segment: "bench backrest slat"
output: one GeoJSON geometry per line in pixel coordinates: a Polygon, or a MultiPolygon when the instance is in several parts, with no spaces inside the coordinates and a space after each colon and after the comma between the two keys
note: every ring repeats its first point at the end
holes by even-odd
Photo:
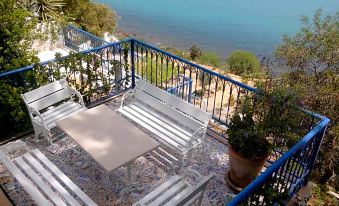
{"type": "Polygon", "coordinates": [[[179,98],[145,81],[141,79],[140,79],[137,84],[137,90],[140,90],[146,93],[155,97],[156,98],[172,107],[173,107],[182,112],[201,122],[205,125],[207,125],[207,121],[209,120],[211,115],[210,114],[179,98]]]}
{"type": "Polygon", "coordinates": [[[170,107],[166,104],[157,100],[158,99],[153,96],[149,95],[149,94],[139,90],[136,90],[135,95],[136,98],[141,101],[155,109],[163,113],[173,119],[190,128],[195,131],[204,125],[200,122],[194,119],[193,119],[179,111],[174,108],[170,107]]]}
{"type": "Polygon", "coordinates": [[[6,154],[1,151],[0,152],[0,160],[4,165],[10,172],[18,181],[29,195],[30,195],[37,205],[43,206],[47,205],[51,205],[50,204],[40,192],[37,188],[33,186],[29,180],[15,165],[6,155],[6,154]]]}
{"type": "Polygon", "coordinates": [[[42,98],[37,101],[33,102],[30,104],[28,105],[31,107],[38,111],[39,111],[48,107],[54,105],[54,104],[71,97],[71,95],[68,89],[63,89],[54,93],[42,98]]]}
{"type": "Polygon", "coordinates": [[[61,80],[53,82],[38,88],[28,92],[22,95],[23,96],[26,103],[29,104],[35,101],[44,97],[48,94],[50,94],[58,91],[64,88],[65,83],[66,83],[64,79],[61,80]]]}
{"type": "Polygon", "coordinates": [[[28,105],[33,108],[38,111],[39,111],[42,109],[46,108],[55,104],[61,101],[71,97],[71,95],[68,89],[63,89],[42,98],[28,105]]]}

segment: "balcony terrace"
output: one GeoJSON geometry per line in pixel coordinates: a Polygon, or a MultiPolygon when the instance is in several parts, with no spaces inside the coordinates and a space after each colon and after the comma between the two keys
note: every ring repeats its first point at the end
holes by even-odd
{"type": "MultiPolygon", "coordinates": [[[[191,166],[203,175],[218,174],[209,184],[204,194],[203,205],[240,205],[270,205],[275,201],[265,196],[268,190],[280,194],[286,194],[290,197],[294,196],[300,187],[307,183],[307,179],[317,155],[324,132],[329,121],[326,117],[301,109],[294,114],[300,118],[299,125],[308,128],[307,132],[300,135],[298,143],[291,147],[282,147],[273,151],[264,168],[256,179],[237,195],[230,189],[223,178],[228,168],[229,161],[226,130],[233,113],[242,104],[241,97],[253,98],[253,104],[255,104],[256,89],[209,70],[155,47],[134,39],[128,39],[115,43],[108,43],[94,36],[70,26],[64,29],[64,43],[66,47],[78,52],[74,54],[0,74],[0,82],[19,89],[21,94],[61,78],[66,78],[69,84],[81,93],[88,107],[94,107],[100,104],[105,104],[113,110],[119,106],[121,94],[136,86],[136,78],[141,78],[162,89],[210,113],[212,117],[208,129],[207,143],[210,149],[207,163],[190,161],[191,166]],[[80,49],[85,42],[89,49],[80,49]],[[226,199],[234,197],[230,202],[226,199]]],[[[113,205],[118,198],[119,192],[125,187],[121,177],[125,175],[124,169],[120,169],[109,176],[113,186],[108,188],[101,183],[101,167],[94,161],[70,138],[61,132],[57,130],[53,133],[57,139],[54,143],[58,145],[58,151],[54,154],[47,151],[47,141],[36,144],[33,140],[35,134],[31,133],[21,138],[30,148],[37,148],[41,151],[91,198],[100,205],[113,205]]],[[[131,205],[153,190],[167,179],[170,175],[166,168],[142,156],[134,164],[138,171],[146,170],[137,176],[137,181],[142,183],[143,188],[132,193],[124,201],[124,205],[131,205]]],[[[15,189],[9,190],[6,183],[7,178],[3,178],[0,183],[16,205],[31,205],[32,201],[16,181],[15,189]]],[[[5,168],[0,166],[0,173],[4,174],[5,168]]]]}

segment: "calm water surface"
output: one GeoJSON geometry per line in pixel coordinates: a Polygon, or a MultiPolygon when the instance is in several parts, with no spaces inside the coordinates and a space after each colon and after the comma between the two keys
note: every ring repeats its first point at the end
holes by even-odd
{"type": "Polygon", "coordinates": [[[169,0],[96,0],[99,2],[105,3],[111,6],[120,15],[119,24],[120,29],[138,36],[144,39],[158,44],[162,44],[181,49],[187,49],[194,43],[207,50],[215,51],[223,56],[236,49],[242,49],[249,50],[261,55],[269,55],[279,43],[283,34],[293,35],[300,29],[300,19],[301,15],[306,15],[311,16],[317,8],[322,8],[326,14],[335,14],[339,9],[339,0],[169,0]]]}

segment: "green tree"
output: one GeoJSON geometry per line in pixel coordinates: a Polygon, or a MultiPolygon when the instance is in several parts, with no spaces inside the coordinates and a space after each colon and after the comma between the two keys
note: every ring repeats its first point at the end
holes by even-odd
{"type": "Polygon", "coordinates": [[[322,11],[318,9],[313,17],[312,21],[307,17],[302,18],[303,25],[300,31],[293,37],[284,36],[282,44],[277,49],[275,54],[280,59],[288,66],[296,70],[285,75],[282,79],[282,85],[297,92],[300,97],[300,104],[310,110],[325,115],[331,119],[327,132],[323,140],[316,164],[313,170],[313,181],[320,183],[326,183],[335,173],[337,178],[335,184],[337,191],[339,188],[339,164],[338,160],[339,154],[339,147],[338,143],[339,135],[339,127],[338,123],[339,117],[339,72],[338,67],[339,61],[339,35],[338,30],[339,20],[338,22],[339,13],[333,16],[323,16],[322,11]]]}
{"type": "Polygon", "coordinates": [[[53,20],[53,21],[57,20],[61,18],[61,14],[62,8],[65,4],[63,0],[18,0],[18,5],[19,5],[24,8],[26,8],[33,12],[33,15],[37,14],[38,16],[39,21],[48,21],[53,20]]]}
{"type": "Polygon", "coordinates": [[[338,31],[339,27],[339,11],[333,16],[327,16],[323,17],[322,10],[318,9],[314,15],[312,21],[306,16],[302,17],[301,21],[303,25],[300,31],[295,36],[291,37],[284,35],[282,43],[276,50],[276,56],[283,59],[287,65],[300,71],[305,72],[312,73],[317,83],[319,83],[326,78],[326,71],[331,70],[338,73],[339,51],[339,35],[338,31]]]}
{"type": "Polygon", "coordinates": [[[0,46],[0,72],[9,70],[32,64],[32,63],[38,59],[34,55],[34,54],[31,50],[32,40],[35,38],[33,30],[35,28],[36,22],[34,19],[30,19],[30,14],[26,9],[20,8],[16,6],[16,0],[2,0],[0,3],[0,46]]]}
{"type": "MultiPolygon", "coordinates": [[[[35,20],[31,18],[30,13],[25,8],[17,7],[15,0],[1,0],[0,5],[0,72],[12,70],[20,67],[29,65],[37,61],[37,59],[31,49],[32,41],[35,37],[34,29],[36,24],[35,20]]],[[[25,82],[24,80],[27,75],[12,75],[11,77],[0,80],[0,122],[1,128],[0,130],[1,136],[5,136],[9,134],[9,132],[13,132],[27,128],[29,124],[28,117],[24,111],[25,106],[21,100],[20,93],[24,92],[21,87],[25,82]],[[15,81],[17,87],[14,87],[12,81],[15,81]]]]}
{"type": "Polygon", "coordinates": [[[65,0],[66,6],[65,4],[64,11],[68,17],[71,22],[73,22],[81,27],[81,29],[85,30],[95,35],[99,36],[103,36],[105,32],[112,32],[116,26],[116,21],[117,17],[115,12],[106,5],[105,4],[95,3],[88,0],[75,0],[77,1],[69,0],[65,0]]]}
{"type": "Polygon", "coordinates": [[[260,65],[259,61],[253,53],[248,51],[247,51],[238,50],[233,52],[227,57],[226,61],[228,64],[229,68],[231,72],[237,75],[250,74],[254,74],[259,72],[260,70],[260,65]]]}

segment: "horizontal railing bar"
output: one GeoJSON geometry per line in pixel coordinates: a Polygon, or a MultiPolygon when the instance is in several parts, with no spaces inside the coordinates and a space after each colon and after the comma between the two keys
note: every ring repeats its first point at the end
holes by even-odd
{"type": "Polygon", "coordinates": [[[274,172],[278,171],[281,166],[290,158],[301,148],[307,143],[331,121],[329,119],[325,117],[310,131],[297,143],[290,149],[281,157],[277,160],[269,167],[259,176],[251,183],[247,186],[236,196],[228,203],[228,206],[235,206],[239,204],[248,197],[251,193],[253,191],[258,187],[265,183],[265,182],[274,172]]]}
{"type": "Polygon", "coordinates": [[[72,25],[68,25],[68,27],[71,27],[73,29],[77,30],[77,31],[93,38],[99,41],[103,41],[105,43],[111,43],[106,41],[105,40],[94,35],[88,32],[78,28],[72,25]]]}
{"type": "Polygon", "coordinates": [[[222,79],[230,82],[253,92],[257,92],[257,89],[249,86],[245,84],[239,82],[215,72],[201,66],[197,64],[193,63],[178,56],[172,54],[168,52],[153,46],[147,44],[143,42],[136,39],[132,39],[142,45],[150,48],[164,54],[168,55],[168,56],[185,63],[193,67],[195,67],[203,71],[212,75],[214,75],[222,79]]]}
{"type": "MultiPolygon", "coordinates": [[[[86,54],[101,50],[106,48],[114,46],[118,46],[120,44],[125,43],[131,41],[130,37],[121,41],[107,44],[105,45],[90,49],[78,52],[79,53],[86,54]]],[[[1,78],[15,74],[29,70],[31,70],[33,69],[35,65],[34,64],[32,65],[26,66],[24,67],[9,71],[1,73],[0,75],[0,79],[1,78]]],[[[56,59],[52,59],[50,60],[38,63],[39,65],[43,66],[54,62],[58,60],[56,59]]],[[[68,55],[60,58],[60,60],[66,59],[72,55],[68,55]]]]}
{"type": "MultiPolygon", "coordinates": [[[[295,158],[294,155],[309,142],[323,129],[329,124],[330,120],[326,117],[311,111],[298,107],[302,112],[315,118],[319,119],[315,126],[291,148],[276,160],[272,162],[263,173],[262,173],[250,184],[246,187],[234,198],[229,203],[229,205],[236,205],[245,200],[259,187],[266,183],[264,182],[271,177],[273,173],[278,171],[286,161],[290,161],[290,158],[295,158]]],[[[87,32],[70,25],[68,26],[72,29],[76,29],[77,31],[98,41],[106,42],[107,44],[79,52],[81,54],[88,54],[93,53],[112,47],[116,47],[121,49],[123,43],[130,43],[132,48],[135,42],[146,49],[152,50],[166,56],[206,73],[231,83],[242,88],[260,95],[260,91],[253,87],[247,85],[215,72],[206,68],[163,50],[133,38],[129,38],[116,42],[110,43],[87,32]]],[[[32,65],[1,73],[0,78],[24,72],[33,69],[35,65],[32,65]]],[[[50,60],[38,63],[39,65],[43,66],[57,61],[57,59],[50,60]]],[[[216,117],[211,117],[220,124],[227,125],[227,120],[224,122],[216,117]]],[[[133,52],[131,56],[138,55],[136,50],[134,53],[129,47],[128,52],[129,54],[133,52]]],[[[68,55],[60,58],[61,60],[69,58],[72,55],[68,55]]],[[[214,131],[212,127],[207,128],[214,133],[218,134],[218,132],[214,131]]],[[[109,96],[102,98],[103,102],[107,98],[112,98],[109,96]]],[[[312,118],[312,120],[312,125],[314,122],[312,118]]],[[[190,79],[191,82],[194,81],[190,79]]],[[[292,176],[295,175],[291,173],[292,176]]]]}

